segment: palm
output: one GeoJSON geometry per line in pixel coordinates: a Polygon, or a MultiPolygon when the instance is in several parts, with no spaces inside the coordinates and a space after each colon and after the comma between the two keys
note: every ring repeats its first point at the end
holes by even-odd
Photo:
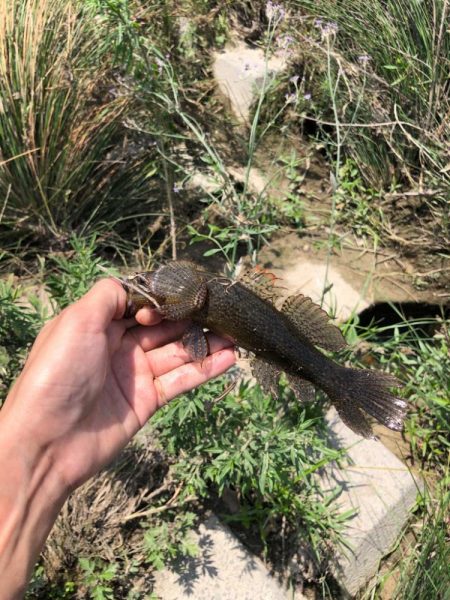
{"type": "Polygon", "coordinates": [[[191,389],[226,370],[235,361],[228,342],[210,335],[211,354],[202,364],[191,362],[179,339],[185,327],[183,323],[163,322],[151,327],[128,327],[125,321],[114,321],[103,331],[83,330],[78,323],[76,337],[68,334],[68,326],[63,319],[57,320],[38,339],[30,357],[30,364],[21,376],[34,381],[33,417],[29,423],[28,438],[40,440],[42,446],[51,445],[64,480],[70,488],[79,485],[101,468],[108,464],[158,408],[177,395],[191,389]]]}

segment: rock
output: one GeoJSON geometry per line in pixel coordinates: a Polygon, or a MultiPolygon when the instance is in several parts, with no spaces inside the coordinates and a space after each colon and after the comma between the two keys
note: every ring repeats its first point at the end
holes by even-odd
{"type": "MultiPolygon", "coordinates": [[[[261,560],[250,553],[231,532],[228,528],[221,524],[216,516],[212,516],[200,526],[197,539],[201,554],[195,558],[185,558],[177,562],[170,568],[156,574],[155,589],[156,595],[163,600],[288,600],[288,593],[269,573],[261,560]]],[[[296,596],[296,600],[302,600],[301,596],[296,596]]]]}
{"type": "Polygon", "coordinates": [[[282,56],[273,55],[267,62],[262,49],[250,47],[240,41],[236,46],[226,48],[223,52],[215,53],[213,61],[213,71],[214,77],[222,94],[229,100],[231,109],[239,122],[246,124],[250,123],[250,107],[255,98],[262,87],[266,70],[269,78],[280,71],[286,66],[286,59],[282,56]]]}
{"type": "Polygon", "coordinates": [[[186,188],[193,190],[197,188],[201,189],[208,194],[213,194],[219,192],[223,186],[223,183],[218,176],[211,173],[206,173],[199,171],[193,171],[189,179],[186,184],[186,188]]]}
{"type": "Polygon", "coordinates": [[[338,549],[333,560],[333,568],[337,581],[348,594],[353,596],[376,574],[380,559],[389,552],[409,517],[410,509],[414,506],[418,493],[423,487],[421,480],[414,477],[405,465],[397,458],[379,441],[362,439],[343,424],[333,408],[326,417],[330,427],[330,438],[337,448],[347,448],[348,459],[343,467],[328,465],[323,476],[324,486],[328,484],[331,490],[337,485],[342,485],[343,491],[335,501],[343,512],[355,508],[358,514],[346,524],[343,537],[352,549],[338,549]]]}

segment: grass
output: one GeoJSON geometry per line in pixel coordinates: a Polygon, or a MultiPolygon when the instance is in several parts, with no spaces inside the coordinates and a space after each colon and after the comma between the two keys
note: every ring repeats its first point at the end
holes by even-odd
{"type": "Polygon", "coordinates": [[[416,543],[411,552],[405,555],[400,567],[399,581],[394,593],[395,599],[411,599],[424,600],[429,598],[446,599],[450,588],[450,577],[448,569],[450,558],[450,533],[449,529],[450,515],[449,507],[450,503],[450,472],[447,464],[446,474],[431,494],[427,492],[423,498],[424,506],[422,519],[414,525],[417,530],[416,537],[416,543]]]}
{"type": "Polygon", "coordinates": [[[449,125],[448,121],[449,99],[446,83],[450,57],[450,41],[445,32],[445,24],[448,17],[449,7],[447,0],[437,0],[428,2],[390,1],[384,2],[377,0],[369,4],[360,0],[355,2],[338,4],[325,1],[297,0],[291,4],[306,12],[318,33],[312,35],[319,61],[324,49],[320,47],[320,37],[329,22],[336,23],[337,32],[333,41],[332,56],[335,71],[340,73],[342,81],[339,100],[339,122],[354,124],[344,129],[351,157],[363,164],[365,174],[383,174],[390,180],[393,172],[414,174],[419,168],[436,173],[445,165],[444,145],[449,125]],[[384,122],[391,124],[370,129],[375,124],[384,122]],[[354,126],[362,123],[370,126],[354,126]]]}
{"type": "Polygon", "coordinates": [[[333,166],[333,187],[339,192],[341,170],[349,160],[356,164],[365,189],[377,189],[377,196],[371,200],[376,213],[383,211],[385,220],[365,218],[378,236],[409,248],[398,230],[408,231],[407,240],[413,240],[416,248],[426,246],[430,251],[448,253],[450,230],[448,203],[450,184],[447,148],[450,131],[450,97],[447,78],[450,64],[450,40],[445,26],[449,13],[448,0],[433,0],[422,2],[376,0],[372,3],[295,0],[287,3],[286,29],[292,26],[291,34],[295,42],[290,45],[290,59],[284,84],[269,109],[270,116],[274,114],[274,107],[281,103],[286,92],[296,98],[285,118],[278,119],[279,126],[295,135],[307,130],[321,140],[333,166]],[[400,203],[405,193],[412,195],[401,210],[392,210],[394,204],[400,203]]]}

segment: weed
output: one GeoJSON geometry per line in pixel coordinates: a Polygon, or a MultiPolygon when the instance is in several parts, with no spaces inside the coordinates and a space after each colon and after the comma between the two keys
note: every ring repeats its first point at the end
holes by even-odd
{"type": "Polygon", "coordinates": [[[46,576],[44,566],[39,564],[35,569],[25,596],[26,600],[44,600],[48,598],[57,600],[72,599],[77,589],[77,584],[73,581],[67,581],[63,583],[54,584],[49,582],[46,576]]]}
{"type": "Polygon", "coordinates": [[[356,235],[361,238],[370,238],[375,246],[378,246],[384,215],[379,203],[381,192],[367,186],[363,180],[356,164],[352,159],[347,159],[341,167],[339,171],[339,187],[336,193],[336,200],[337,222],[341,224],[345,224],[347,228],[353,230],[356,235]]]}
{"type": "Polygon", "coordinates": [[[23,366],[28,349],[33,342],[46,317],[46,311],[36,296],[29,293],[25,300],[25,290],[12,279],[0,280],[0,373],[1,377],[0,390],[0,407],[5,399],[11,384],[23,366]]]}
{"type": "Polygon", "coordinates": [[[281,519],[285,519],[288,527],[306,536],[318,553],[323,550],[322,539],[336,536],[340,528],[340,520],[329,504],[330,498],[321,498],[318,481],[315,476],[326,463],[339,458],[340,453],[330,448],[320,427],[319,413],[312,408],[305,408],[293,399],[282,404],[270,397],[264,396],[258,388],[242,384],[237,394],[229,394],[219,402],[214,401],[221,392],[222,383],[216,381],[204,386],[187,398],[177,399],[157,414],[153,422],[162,445],[177,458],[175,474],[183,482],[185,493],[206,496],[212,488],[219,496],[227,489],[234,489],[240,500],[241,508],[232,518],[246,526],[255,525],[265,545],[270,529],[281,519]]]}
{"type": "Polygon", "coordinates": [[[187,556],[194,557],[198,555],[199,548],[191,538],[190,533],[197,519],[197,514],[187,511],[179,511],[172,515],[168,513],[162,517],[150,520],[145,526],[142,542],[143,552],[146,560],[154,569],[161,570],[169,562],[181,556],[187,556]]]}
{"type": "Polygon", "coordinates": [[[87,589],[90,600],[113,600],[114,596],[113,589],[110,584],[115,577],[117,568],[115,564],[105,564],[101,561],[84,558],[79,558],[79,564],[83,572],[83,583],[87,589]]]}
{"type": "Polygon", "coordinates": [[[60,255],[55,254],[51,259],[55,266],[54,271],[50,273],[46,279],[47,288],[60,308],[64,308],[78,299],[88,291],[96,279],[105,276],[105,272],[114,273],[114,269],[107,268],[106,263],[96,255],[97,245],[95,236],[88,239],[78,237],[73,235],[70,240],[71,251],[60,255]]]}

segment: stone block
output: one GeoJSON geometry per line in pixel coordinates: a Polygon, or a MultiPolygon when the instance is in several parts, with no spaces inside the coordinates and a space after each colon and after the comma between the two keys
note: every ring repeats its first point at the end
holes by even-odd
{"type": "Polygon", "coordinates": [[[379,441],[364,439],[355,434],[342,423],[336,411],[332,409],[327,416],[330,427],[330,435],[333,445],[339,448],[348,448],[348,458],[342,468],[331,465],[327,466],[323,479],[323,490],[328,484],[331,490],[338,484],[342,486],[342,492],[336,501],[342,511],[356,509],[358,514],[347,523],[343,536],[352,549],[338,549],[333,562],[334,574],[342,587],[350,596],[354,595],[376,574],[380,559],[389,551],[399,535],[409,517],[410,509],[414,506],[418,493],[422,488],[421,480],[413,476],[406,466],[379,441]]]}
{"type": "Polygon", "coordinates": [[[184,558],[162,572],[157,573],[154,592],[162,600],[288,600],[288,593],[269,573],[262,561],[247,550],[227,527],[220,523],[216,516],[212,516],[201,525],[196,538],[200,549],[199,556],[194,558],[184,558]]]}

